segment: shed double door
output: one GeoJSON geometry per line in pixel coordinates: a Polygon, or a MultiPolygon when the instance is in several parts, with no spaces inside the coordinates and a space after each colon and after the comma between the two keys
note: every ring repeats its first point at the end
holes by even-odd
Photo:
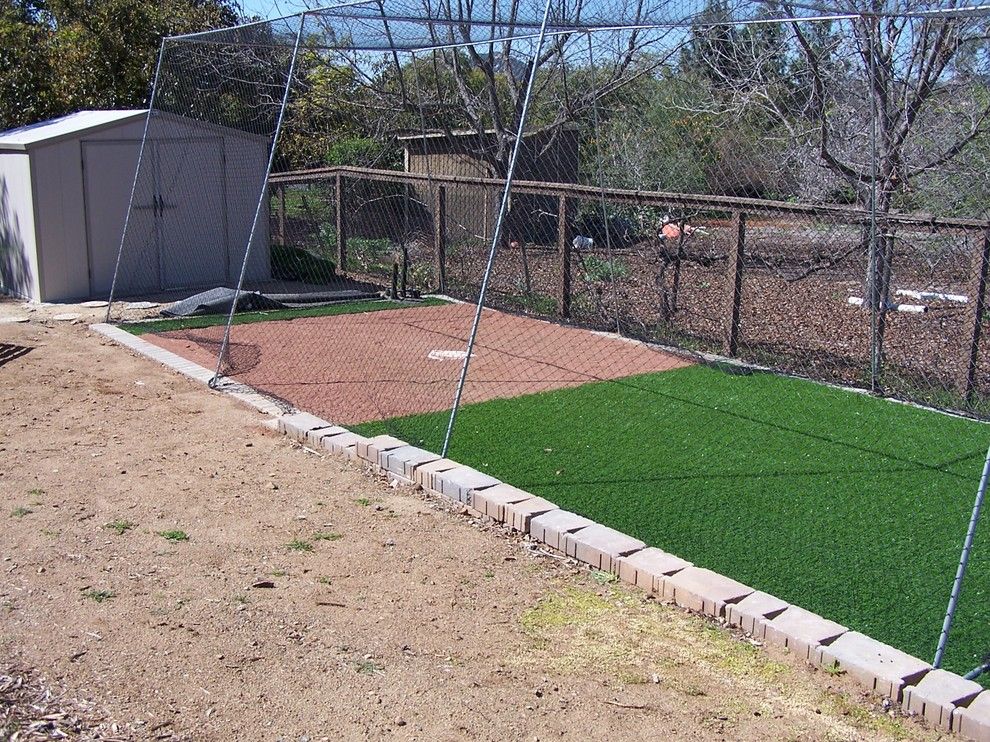
{"type": "MultiPolygon", "coordinates": [[[[128,236],[118,281],[118,296],[156,289],[166,290],[226,284],[229,258],[226,221],[225,174],[222,138],[172,139],[146,143],[128,225],[128,236]]],[[[140,141],[92,141],[83,143],[91,294],[109,294],[131,194],[140,141]]]]}

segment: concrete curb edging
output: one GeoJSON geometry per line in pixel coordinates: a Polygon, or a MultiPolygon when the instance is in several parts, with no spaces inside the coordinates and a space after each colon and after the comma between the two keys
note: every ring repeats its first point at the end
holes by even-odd
{"type": "MultiPolygon", "coordinates": [[[[114,325],[103,323],[89,325],[89,329],[152,360],[156,361],[196,381],[208,385],[215,375],[213,371],[187,360],[176,354],[159,347],[114,325]]],[[[227,383],[217,387],[217,391],[221,391],[268,415],[279,416],[287,413],[296,412],[295,408],[258,392],[245,385],[227,383]]]]}
{"type": "MultiPolygon", "coordinates": [[[[564,510],[553,503],[474,469],[387,435],[367,438],[310,414],[298,411],[243,385],[227,383],[216,388],[266,414],[277,416],[277,430],[300,444],[365,463],[403,484],[418,484],[431,494],[465,505],[474,516],[486,516],[589,565],[687,609],[721,619],[769,644],[786,647],[817,667],[845,671],[869,690],[902,705],[904,713],[921,716],[938,729],[954,731],[978,742],[990,742],[990,690],[950,672],[932,668],[930,664],[827,619],[646,544],[616,530],[564,510]]],[[[213,372],[112,325],[95,323],[89,329],[203,384],[210,384],[213,372]]]]}

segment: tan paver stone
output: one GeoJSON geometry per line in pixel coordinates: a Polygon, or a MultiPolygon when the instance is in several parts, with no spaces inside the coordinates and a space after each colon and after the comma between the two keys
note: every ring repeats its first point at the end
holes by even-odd
{"type": "Polygon", "coordinates": [[[573,532],[596,524],[592,521],[569,511],[557,509],[535,517],[530,521],[530,535],[535,539],[543,542],[555,549],[562,550],[564,534],[573,532]]]}
{"type": "Polygon", "coordinates": [[[928,663],[858,632],[850,631],[837,638],[826,646],[819,647],[815,653],[817,664],[824,666],[837,665],[868,688],[895,701],[901,701],[903,688],[907,685],[914,684],[933,668],[928,663]]]}
{"type": "Polygon", "coordinates": [[[752,588],[707,569],[691,566],[661,579],[662,596],[686,608],[717,617],[724,616],[727,604],[737,602],[753,592],[752,588]]]}
{"type": "Polygon", "coordinates": [[[504,522],[514,529],[523,532],[529,532],[531,522],[533,518],[554,510],[560,509],[556,504],[539,497],[534,497],[527,500],[507,504],[504,508],[504,522]]]}
{"type": "Polygon", "coordinates": [[[565,533],[563,537],[563,552],[597,569],[610,572],[618,572],[618,559],[644,549],[645,543],[614,529],[602,525],[596,524],[572,533],[565,533]]]}
{"type": "Polygon", "coordinates": [[[979,742],[990,742],[990,691],[984,691],[965,708],[957,708],[952,715],[952,729],[964,736],[979,742]]]}
{"type": "Polygon", "coordinates": [[[472,495],[474,491],[500,484],[500,480],[467,466],[460,466],[446,471],[434,473],[434,484],[439,485],[438,490],[442,495],[473,508],[472,495]]]}
{"type": "Polygon", "coordinates": [[[389,435],[378,435],[357,443],[357,453],[358,457],[377,465],[379,461],[380,454],[385,451],[409,445],[407,443],[389,435]]]}
{"type": "Polygon", "coordinates": [[[984,691],[983,687],[978,683],[942,669],[934,669],[921,678],[916,684],[905,686],[904,691],[903,709],[905,713],[921,715],[935,727],[945,730],[952,730],[952,716],[958,707],[965,707],[984,691]]]}
{"type": "Polygon", "coordinates": [[[671,575],[693,565],[689,562],[655,547],[648,547],[640,551],[618,559],[618,573],[621,580],[652,592],[661,592],[662,588],[660,581],[662,577],[671,575]]]}
{"type": "Polygon", "coordinates": [[[506,505],[520,502],[534,498],[535,496],[525,491],[507,484],[502,483],[475,492],[473,498],[473,507],[480,513],[499,521],[504,522],[505,518],[504,510],[506,505]]]}
{"type": "Polygon", "coordinates": [[[357,450],[357,444],[367,441],[366,437],[350,432],[333,435],[326,435],[322,437],[320,442],[322,447],[326,450],[332,453],[344,456],[349,459],[354,460],[358,459],[357,450]]]}
{"type": "Polygon", "coordinates": [[[765,622],[764,638],[767,643],[788,648],[795,654],[807,660],[814,661],[815,653],[819,646],[828,644],[848,631],[846,627],[797,606],[791,606],[777,616],[765,622]]]}
{"type": "Polygon", "coordinates": [[[425,489],[439,494],[440,488],[439,484],[435,479],[436,475],[443,472],[460,467],[459,463],[446,458],[442,458],[422,465],[416,468],[414,480],[425,489]]]}
{"type": "Polygon", "coordinates": [[[788,603],[776,597],[761,591],[756,591],[735,604],[728,605],[726,617],[729,624],[737,626],[746,632],[758,638],[764,638],[767,621],[777,616],[789,607],[788,603]]]}
{"type": "Polygon", "coordinates": [[[328,435],[338,435],[349,432],[348,430],[339,426],[329,425],[330,426],[316,428],[308,430],[305,435],[305,444],[313,448],[321,448],[321,444],[322,438],[328,435]]]}
{"type": "Polygon", "coordinates": [[[420,465],[438,460],[439,456],[429,451],[413,446],[403,446],[398,448],[385,450],[379,456],[379,466],[383,469],[409,481],[413,481],[415,470],[420,465]]]}
{"type": "Polygon", "coordinates": [[[306,443],[306,434],[312,430],[331,427],[331,423],[307,412],[297,412],[278,417],[278,428],[279,432],[301,443],[306,443]]]}

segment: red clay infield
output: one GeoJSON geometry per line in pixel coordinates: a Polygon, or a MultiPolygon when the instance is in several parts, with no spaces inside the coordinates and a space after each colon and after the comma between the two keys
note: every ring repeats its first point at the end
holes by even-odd
{"type": "MultiPolygon", "coordinates": [[[[470,304],[448,304],[322,317],[234,325],[231,336],[231,377],[335,423],[346,424],[449,409],[452,403],[475,308],[470,304]]],[[[665,371],[690,365],[689,361],[634,341],[487,309],[483,313],[462,401],[468,403],[517,396],[643,373],[665,371]]],[[[214,369],[223,327],[144,335],[147,340],[206,367],[214,369]]]]}

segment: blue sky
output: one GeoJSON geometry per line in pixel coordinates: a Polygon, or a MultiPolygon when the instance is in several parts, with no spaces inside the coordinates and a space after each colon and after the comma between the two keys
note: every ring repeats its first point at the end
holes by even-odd
{"type": "Polygon", "coordinates": [[[302,5],[294,0],[241,0],[241,4],[244,14],[250,16],[256,16],[260,18],[273,18],[283,16],[303,9],[302,5]]]}

